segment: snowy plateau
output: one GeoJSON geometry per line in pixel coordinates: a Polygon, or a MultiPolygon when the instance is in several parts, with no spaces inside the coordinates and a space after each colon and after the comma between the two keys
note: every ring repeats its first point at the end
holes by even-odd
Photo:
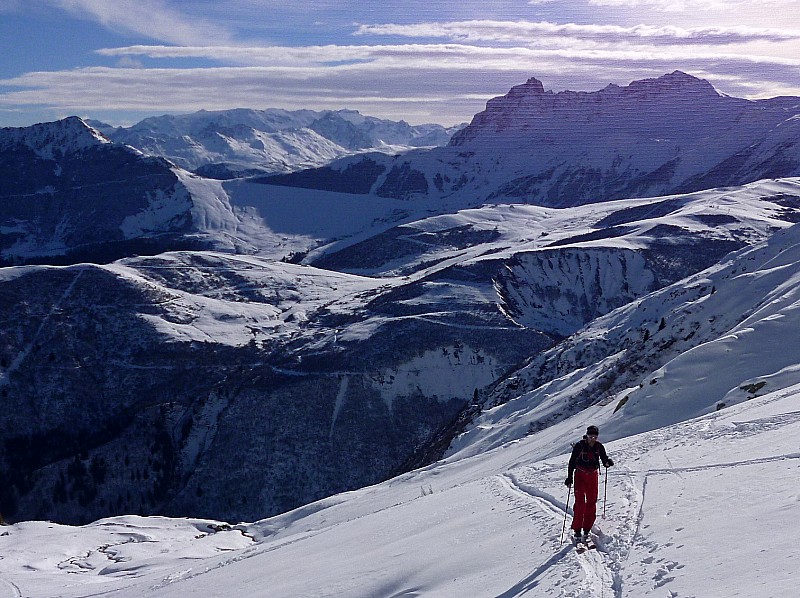
{"type": "MultiPolygon", "coordinates": [[[[113,138],[122,132],[77,118],[0,132],[0,397],[3,406],[0,505],[0,597],[223,597],[669,597],[794,596],[800,456],[800,261],[800,98],[749,101],[721,95],[703,80],[677,73],[593,92],[548,92],[535,78],[494,100],[466,127],[413,150],[408,137],[382,137],[396,152],[368,141],[344,159],[309,141],[315,168],[300,169],[300,162],[264,176],[270,142],[256,158],[240,152],[215,180],[164,151],[113,138]],[[578,554],[567,537],[572,504],[564,481],[570,447],[594,423],[615,465],[602,473],[593,550],[578,554]]],[[[152,120],[147,127],[180,136],[197,122],[200,130],[247,130],[252,148],[255,120],[291,120],[280,135],[314,125],[313,134],[374,140],[375,120],[353,113],[233,111],[152,120]]]]}

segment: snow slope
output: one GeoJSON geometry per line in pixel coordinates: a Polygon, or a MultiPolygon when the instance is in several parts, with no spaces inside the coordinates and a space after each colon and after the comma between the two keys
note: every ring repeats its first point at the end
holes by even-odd
{"type": "MultiPolygon", "coordinates": [[[[800,359],[796,339],[800,267],[800,226],[793,226],[754,248],[737,251],[721,264],[598,319],[577,335],[592,352],[592,341],[610,351],[607,359],[595,359],[597,373],[618,354],[614,339],[629,347],[625,334],[639,333],[642,313],[664,318],[664,327],[650,336],[678,334],[677,324],[696,323],[693,345],[686,338],[666,344],[675,354],[662,366],[638,348],[653,371],[640,374],[643,386],[615,395],[628,401],[596,401],[536,433],[519,434],[518,423],[536,418],[543,403],[534,400],[535,390],[487,412],[462,439],[462,450],[439,462],[372,487],[337,495],[270,519],[234,525],[187,519],[118,517],[75,528],[40,522],[22,522],[0,531],[0,576],[8,596],[51,597],[55,596],[176,597],[189,595],[258,597],[545,596],[561,597],[794,596],[798,493],[796,481],[800,463],[800,359]],[[561,542],[568,491],[563,485],[568,449],[589,423],[597,424],[615,465],[602,480],[600,515],[593,530],[598,549],[581,555],[561,542]],[[476,431],[494,430],[491,447],[476,431]]],[[[551,385],[567,404],[595,375],[590,367],[579,367],[551,385]]],[[[560,362],[571,349],[568,338],[560,362]]]]}
{"type": "Polygon", "coordinates": [[[453,451],[479,452],[520,437],[597,403],[612,404],[618,411],[610,418],[606,433],[615,438],[628,436],[696,417],[800,382],[800,348],[794,334],[800,324],[800,229],[797,225],[773,235],[767,242],[732,253],[719,264],[633,302],[599,318],[552,349],[532,359],[530,363],[497,386],[488,403],[495,406],[480,416],[475,426],[451,447],[453,451]]]}
{"type": "Polygon", "coordinates": [[[119,517],[73,529],[44,522],[22,523],[6,528],[0,536],[0,576],[7,596],[50,597],[58,596],[179,597],[191,595],[257,597],[391,597],[646,596],[794,596],[797,522],[792,516],[799,499],[795,481],[800,465],[800,386],[795,385],[725,410],[606,444],[617,465],[608,471],[606,511],[593,530],[599,549],[580,555],[560,539],[564,517],[566,455],[552,455],[552,442],[576,438],[589,417],[603,428],[611,407],[580,415],[547,431],[469,459],[437,464],[376,486],[334,497],[274,518],[250,524],[212,527],[209,521],[119,517]]]}
{"type": "MultiPolygon", "coordinates": [[[[322,261],[323,269],[274,261],[268,256],[245,256],[206,252],[162,254],[151,258],[132,258],[96,268],[108,270],[134,284],[153,285],[172,299],[159,316],[143,314],[166,338],[199,341],[205,339],[231,346],[295,335],[311,315],[321,309],[344,317],[357,315],[375,296],[418,283],[422,288],[417,297],[397,302],[408,306],[429,303],[442,313],[457,300],[476,308],[482,305],[514,305],[514,313],[505,315],[528,328],[569,335],[593,317],[581,312],[579,303],[588,304],[601,315],[648,292],[654,278],[639,250],[652,245],[659,227],[670,226],[669,243],[691,246],[696,241],[719,239],[747,241],[766,236],[771,228],[787,228],[774,197],[800,196],[799,179],[760,182],[737,189],[714,190],[681,196],[607,202],[599,206],[552,209],[521,205],[490,206],[414,221],[400,227],[410,237],[415,234],[427,241],[415,243],[416,253],[388,252],[390,261],[352,270],[322,261]],[[503,274],[481,289],[476,278],[462,288],[454,288],[452,281],[425,282],[453,270],[501,260],[508,262],[503,274]],[[627,220],[624,235],[587,239],[589,233],[603,230],[600,224],[610,219],[627,220]],[[489,232],[488,241],[452,247],[452,231],[469,230],[477,239],[489,232]],[[702,220],[724,212],[737,215],[722,223],[702,220]],[[239,277],[238,287],[223,277],[233,271],[239,277]],[[217,271],[220,279],[210,283],[203,278],[217,271]],[[498,297],[496,285],[504,286],[498,297]]],[[[311,197],[303,190],[276,188],[272,200],[261,203],[260,186],[244,182],[226,183],[199,178],[184,172],[180,179],[194,197],[192,212],[197,228],[227,244],[268,246],[267,235],[271,235],[277,256],[362,228],[367,236],[387,225],[378,218],[398,200],[387,199],[367,210],[357,196],[340,194],[311,197]],[[307,212],[319,212],[330,201],[338,202],[336,217],[309,220],[307,212]],[[248,218],[261,223],[248,228],[248,218]]],[[[380,245],[361,247],[351,239],[312,251],[310,262],[350,249],[365,266],[380,251],[380,245]]],[[[367,337],[386,322],[386,314],[380,311],[362,324],[351,323],[337,334],[341,340],[367,337]]],[[[334,331],[321,328],[314,332],[330,336],[334,331]]],[[[726,305],[721,311],[736,313],[726,305]]]]}

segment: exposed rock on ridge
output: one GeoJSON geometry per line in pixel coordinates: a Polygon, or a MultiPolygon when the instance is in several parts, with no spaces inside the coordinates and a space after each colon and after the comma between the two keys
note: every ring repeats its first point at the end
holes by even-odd
{"type": "MultiPolygon", "coordinates": [[[[800,175],[800,137],[788,131],[796,129],[795,117],[800,114],[800,98],[781,98],[752,101],[720,94],[706,81],[678,71],[661,77],[636,81],[624,87],[610,85],[596,92],[545,91],[542,82],[534,78],[487,102],[487,109],[476,115],[468,126],[453,136],[448,147],[396,156],[373,156],[369,158],[384,169],[367,173],[359,187],[380,196],[404,199],[434,198],[463,206],[494,202],[512,202],[561,207],[632,197],[644,197],[696,191],[716,186],[734,186],[764,179],[800,175]]],[[[304,186],[304,179],[299,178],[282,183],[304,186]]],[[[344,168],[337,161],[328,167],[338,172],[344,168]]],[[[353,169],[353,158],[345,164],[353,169]]]]}

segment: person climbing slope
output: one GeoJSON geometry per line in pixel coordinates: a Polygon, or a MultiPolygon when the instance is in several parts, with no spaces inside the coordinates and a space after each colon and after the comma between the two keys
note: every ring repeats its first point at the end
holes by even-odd
{"type": "Polygon", "coordinates": [[[586,542],[596,517],[596,504],[598,496],[599,469],[601,461],[606,468],[613,466],[613,461],[607,455],[604,446],[598,441],[599,431],[598,426],[590,425],[582,440],[575,444],[568,465],[568,476],[565,481],[565,485],[572,486],[574,481],[574,492],[575,496],[574,515],[571,527],[573,531],[576,542],[586,542]]]}

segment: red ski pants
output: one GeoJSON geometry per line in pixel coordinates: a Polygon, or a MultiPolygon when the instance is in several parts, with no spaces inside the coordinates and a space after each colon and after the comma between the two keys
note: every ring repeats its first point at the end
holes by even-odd
{"type": "Polygon", "coordinates": [[[598,480],[599,482],[598,470],[586,471],[587,470],[576,469],[574,473],[574,490],[575,496],[574,511],[574,515],[571,527],[574,531],[582,528],[586,530],[590,530],[595,522],[596,516],[596,505],[598,497],[598,480]]]}

